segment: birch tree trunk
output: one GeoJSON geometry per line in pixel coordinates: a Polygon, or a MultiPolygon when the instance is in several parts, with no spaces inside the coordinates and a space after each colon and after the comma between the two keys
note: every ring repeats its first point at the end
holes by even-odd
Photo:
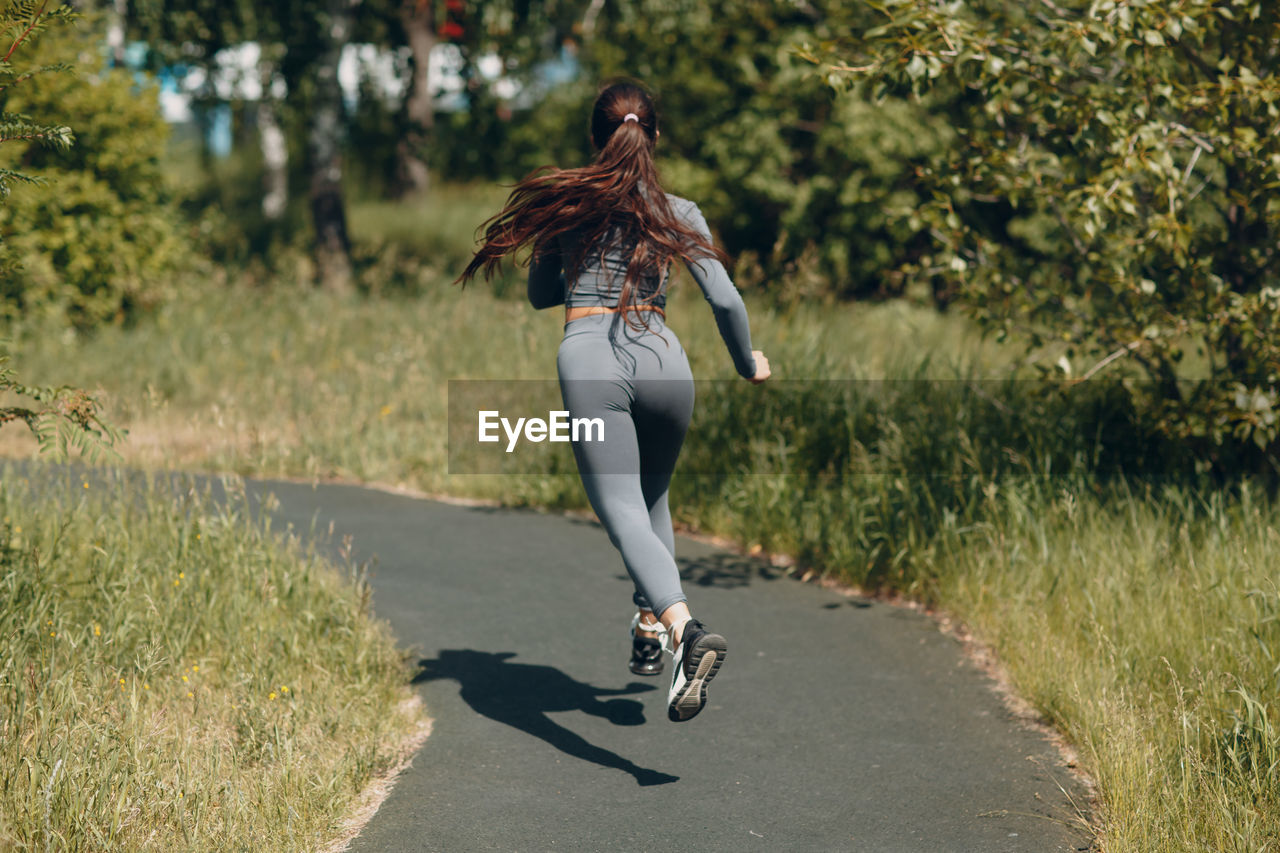
{"type": "Polygon", "coordinates": [[[279,102],[273,91],[273,85],[276,79],[276,64],[265,56],[266,50],[265,45],[259,63],[259,77],[262,91],[257,105],[257,121],[263,166],[263,187],[262,210],[267,222],[278,222],[284,214],[288,199],[288,183],[287,176],[288,156],[287,141],[279,120],[279,102]]]}
{"type": "Polygon", "coordinates": [[[338,67],[343,46],[350,36],[353,0],[326,0],[324,11],[328,20],[322,36],[324,40],[317,64],[308,138],[310,180],[310,205],[315,231],[314,253],[319,283],[326,289],[342,292],[350,290],[353,284],[349,241],[341,183],[342,175],[341,142],[343,128],[341,87],[338,78],[338,67]]]}
{"type": "Polygon", "coordinates": [[[404,130],[397,147],[396,192],[401,195],[426,192],[429,185],[429,173],[424,154],[434,121],[433,97],[430,89],[429,62],[431,51],[437,42],[433,0],[401,0],[400,18],[411,52],[411,75],[403,106],[404,130]]]}
{"type": "Polygon", "coordinates": [[[125,60],[125,41],[128,6],[127,0],[113,0],[108,18],[106,40],[112,63],[116,67],[123,67],[125,60]]]}

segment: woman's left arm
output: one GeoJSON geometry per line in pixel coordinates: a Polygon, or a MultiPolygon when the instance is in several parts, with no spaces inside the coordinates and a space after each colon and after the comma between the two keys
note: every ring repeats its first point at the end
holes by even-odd
{"type": "Polygon", "coordinates": [[[530,265],[527,292],[530,303],[538,310],[564,304],[565,300],[565,283],[562,258],[558,246],[544,246],[536,246],[530,265]]]}

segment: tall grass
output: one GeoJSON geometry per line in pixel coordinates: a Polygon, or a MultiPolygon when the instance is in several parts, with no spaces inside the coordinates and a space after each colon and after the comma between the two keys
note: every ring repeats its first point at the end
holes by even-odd
{"type": "Polygon", "coordinates": [[[314,850],[338,834],[339,822],[366,781],[389,766],[395,746],[416,720],[406,705],[406,671],[387,629],[367,614],[367,588],[353,567],[345,578],[291,542],[272,537],[266,518],[250,518],[242,496],[214,504],[204,490],[78,478],[36,469],[37,488],[10,471],[0,476],[0,848],[32,850],[314,850]]]}
{"type": "MultiPolygon", "coordinates": [[[[758,389],[736,378],[700,296],[688,282],[678,283],[667,311],[703,384],[672,504],[682,524],[777,551],[850,582],[900,590],[949,608],[997,650],[1023,693],[1076,743],[1101,786],[1100,825],[1109,850],[1274,850],[1280,837],[1275,710],[1280,681],[1275,566],[1280,512],[1263,491],[1243,483],[1219,487],[1184,474],[1172,451],[1138,430],[1115,390],[1092,382],[1066,396],[1029,375],[1014,353],[982,340],[962,318],[899,302],[875,305],[795,304],[783,311],[749,299],[755,343],[769,354],[776,378],[758,389]]],[[[526,504],[584,506],[568,454],[535,457],[518,476],[461,476],[448,470],[447,379],[552,379],[563,314],[541,312],[478,287],[458,292],[445,265],[424,274],[415,295],[378,300],[348,299],[292,288],[211,290],[133,330],[106,329],[91,339],[62,340],[34,329],[19,335],[15,353],[31,381],[54,382],[72,364],[77,381],[106,388],[112,412],[134,432],[124,452],[131,462],[269,474],[358,479],[526,504]]],[[[446,207],[420,202],[402,221],[453,229],[446,207]]]]}
{"type": "MultiPolygon", "coordinates": [[[[435,276],[433,288],[416,297],[344,298],[292,286],[207,288],[179,304],[167,305],[140,329],[106,328],[84,337],[38,328],[14,329],[14,354],[29,382],[65,382],[70,365],[79,384],[104,391],[109,414],[132,433],[124,451],[129,461],[168,467],[198,467],[257,474],[348,478],[517,501],[547,501],[549,487],[529,477],[506,480],[448,475],[446,429],[448,379],[552,380],[563,317],[559,311],[534,312],[520,301],[494,297],[480,285],[462,290],[450,285],[448,276],[435,276]]],[[[994,356],[969,329],[920,309],[890,304],[835,313],[813,306],[783,317],[754,304],[754,333],[778,366],[778,376],[884,376],[915,358],[920,335],[945,341],[979,365],[994,356]],[[849,342],[843,351],[824,346],[823,340],[849,342]]],[[[673,299],[671,322],[684,339],[697,377],[729,380],[735,375],[699,295],[689,282],[680,283],[673,299]]],[[[741,406],[760,398],[749,384],[735,378],[726,385],[741,406]]],[[[561,499],[582,506],[582,495],[573,477],[566,477],[561,499]]],[[[0,432],[16,453],[22,432],[0,432]]],[[[949,366],[924,375],[952,376],[949,366]]]]}
{"type": "Polygon", "coordinates": [[[1274,568],[1280,560],[1280,505],[1252,488],[1201,495],[1176,486],[1134,492],[1118,485],[1101,499],[1070,488],[1043,490],[1027,486],[996,491],[983,524],[947,535],[935,562],[938,594],[998,649],[1022,690],[1078,746],[1099,783],[1107,850],[1265,851],[1280,848],[1280,706],[1280,588],[1274,568]]]}
{"type": "Polygon", "coordinates": [[[482,222],[501,208],[509,190],[492,184],[459,185],[443,184],[432,188],[430,194],[400,202],[371,199],[355,201],[348,210],[352,238],[368,247],[387,247],[409,254],[439,271],[460,271],[470,259],[472,246],[482,222]]]}

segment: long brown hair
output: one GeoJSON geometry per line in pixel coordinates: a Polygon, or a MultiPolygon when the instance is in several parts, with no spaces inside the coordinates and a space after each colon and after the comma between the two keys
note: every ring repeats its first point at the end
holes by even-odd
{"type": "Polygon", "coordinates": [[[513,189],[503,209],[485,223],[484,242],[457,281],[465,284],[481,270],[488,280],[506,256],[532,245],[534,255],[564,233],[581,228],[583,236],[577,256],[564,258],[566,281],[574,282],[589,253],[616,250],[629,254],[627,270],[618,298],[618,309],[634,325],[626,309],[638,301],[637,289],[641,280],[654,277],[661,283],[675,257],[691,261],[709,258],[727,262],[727,256],[676,215],[660,184],[652,153],[659,133],[653,100],[641,86],[630,81],[612,84],[598,94],[591,113],[590,134],[598,153],[591,165],[573,169],[540,168],[522,179],[513,189]]]}

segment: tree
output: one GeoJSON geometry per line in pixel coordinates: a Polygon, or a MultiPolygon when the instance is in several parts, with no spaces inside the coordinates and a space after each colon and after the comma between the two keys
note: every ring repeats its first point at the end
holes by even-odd
{"type": "Polygon", "coordinates": [[[352,24],[352,8],[360,0],[325,0],[314,19],[315,33],[311,38],[293,40],[284,58],[286,65],[293,65],[292,74],[285,74],[292,91],[303,91],[309,102],[308,148],[310,179],[310,206],[315,233],[315,254],[321,284],[328,289],[340,292],[351,290],[353,283],[349,239],[342,186],[342,139],[345,126],[338,68],[342,48],[348,39],[352,24]],[[309,70],[310,92],[303,88],[303,67],[309,70]]]}
{"type": "Polygon", "coordinates": [[[929,257],[906,272],[943,278],[994,330],[1023,334],[1034,348],[1061,342],[1061,370],[1086,380],[1134,367],[1153,384],[1134,387],[1134,398],[1154,419],[1154,426],[1220,460],[1225,446],[1247,443],[1271,453],[1280,434],[1280,337],[1276,337],[1280,292],[1276,262],[1280,207],[1274,188],[1280,184],[1280,5],[1249,0],[1040,0],[1025,4],[988,0],[883,0],[877,25],[810,50],[825,77],[843,91],[854,86],[877,94],[946,92],[959,142],[942,162],[919,171],[930,200],[915,213],[915,222],[933,236],[929,257]]]}
{"type": "Polygon", "coordinates": [[[86,329],[105,322],[123,321],[170,297],[174,287],[173,273],[184,252],[178,223],[167,197],[160,163],[169,135],[159,110],[156,87],[140,82],[125,69],[75,69],[86,40],[102,34],[95,19],[82,17],[74,27],[61,27],[22,47],[31,64],[62,69],[59,73],[37,74],[2,94],[6,111],[30,115],[56,115],[76,127],[77,144],[49,146],[39,139],[14,140],[0,152],[0,166],[37,174],[51,186],[48,192],[16,193],[0,211],[0,235],[23,267],[0,279],[0,317],[43,315],[86,329]]]}
{"type": "Polygon", "coordinates": [[[398,19],[411,55],[409,81],[403,101],[401,122],[404,129],[397,145],[396,192],[401,195],[425,192],[429,184],[429,173],[425,153],[434,121],[434,98],[429,86],[429,57],[437,42],[434,0],[400,0],[398,7],[398,19]]]}
{"type": "MultiPolygon", "coordinates": [[[[13,57],[21,46],[52,24],[69,22],[75,18],[70,7],[59,7],[46,12],[47,2],[34,2],[7,3],[0,12],[0,47],[8,46],[0,61],[0,95],[5,96],[4,107],[13,88],[41,74],[68,70],[66,65],[53,65],[31,69],[20,69],[12,64],[13,57]]],[[[0,108],[0,143],[35,142],[63,149],[71,145],[74,137],[70,128],[65,126],[35,124],[30,117],[0,108]]],[[[40,184],[40,178],[7,168],[0,168],[0,200],[8,200],[13,183],[40,184]]]]}
{"type": "Polygon", "coordinates": [[[344,200],[341,187],[343,139],[346,125],[337,70],[342,48],[351,35],[354,15],[362,0],[275,0],[259,3],[248,0],[134,0],[132,24],[137,34],[151,42],[161,62],[188,62],[213,73],[219,51],[253,41],[260,47],[258,77],[264,89],[259,115],[266,164],[263,209],[268,220],[278,219],[283,211],[285,152],[278,129],[293,123],[302,124],[315,258],[318,282],[332,290],[349,290],[353,284],[344,200]],[[283,117],[279,116],[273,94],[277,78],[284,89],[283,117]]]}
{"type": "Polygon", "coordinates": [[[709,0],[636,0],[600,6],[593,37],[584,41],[583,57],[593,76],[636,75],[655,90],[664,124],[659,152],[670,187],[696,198],[731,253],[755,255],[764,281],[783,299],[830,292],[845,297],[898,294],[906,279],[884,274],[920,254],[927,242],[906,216],[922,201],[911,180],[915,169],[949,144],[950,130],[921,107],[899,99],[876,105],[850,91],[836,97],[799,54],[800,47],[866,26],[872,15],[865,6],[830,0],[709,0]]]}
{"type": "MultiPolygon", "coordinates": [[[[11,393],[29,400],[30,404],[0,406],[0,426],[17,421],[24,422],[37,438],[42,451],[63,455],[71,445],[92,459],[119,439],[119,433],[100,418],[97,401],[83,390],[71,387],[31,387],[19,383],[7,353],[0,347],[0,393],[11,393]]],[[[6,51],[0,58],[0,121],[0,143],[37,143],[64,149],[73,143],[72,129],[65,126],[40,124],[28,117],[8,110],[8,99],[13,89],[42,75],[68,70],[64,64],[21,69],[12,63],[17,50],[49,26],[69,22],[75,17],[68,7],[59,6],[49,11],[47,0],[9,3],[0,9],[0,48],[6,51]]],[[[9,168],[0,168],[0,203],[8,201],[13,183],[37,185],[43,182],[39,177],[9,168]]],[[[0,242],[0,274],[7,278],[19,269],[10,247],[0,242]]]]}

